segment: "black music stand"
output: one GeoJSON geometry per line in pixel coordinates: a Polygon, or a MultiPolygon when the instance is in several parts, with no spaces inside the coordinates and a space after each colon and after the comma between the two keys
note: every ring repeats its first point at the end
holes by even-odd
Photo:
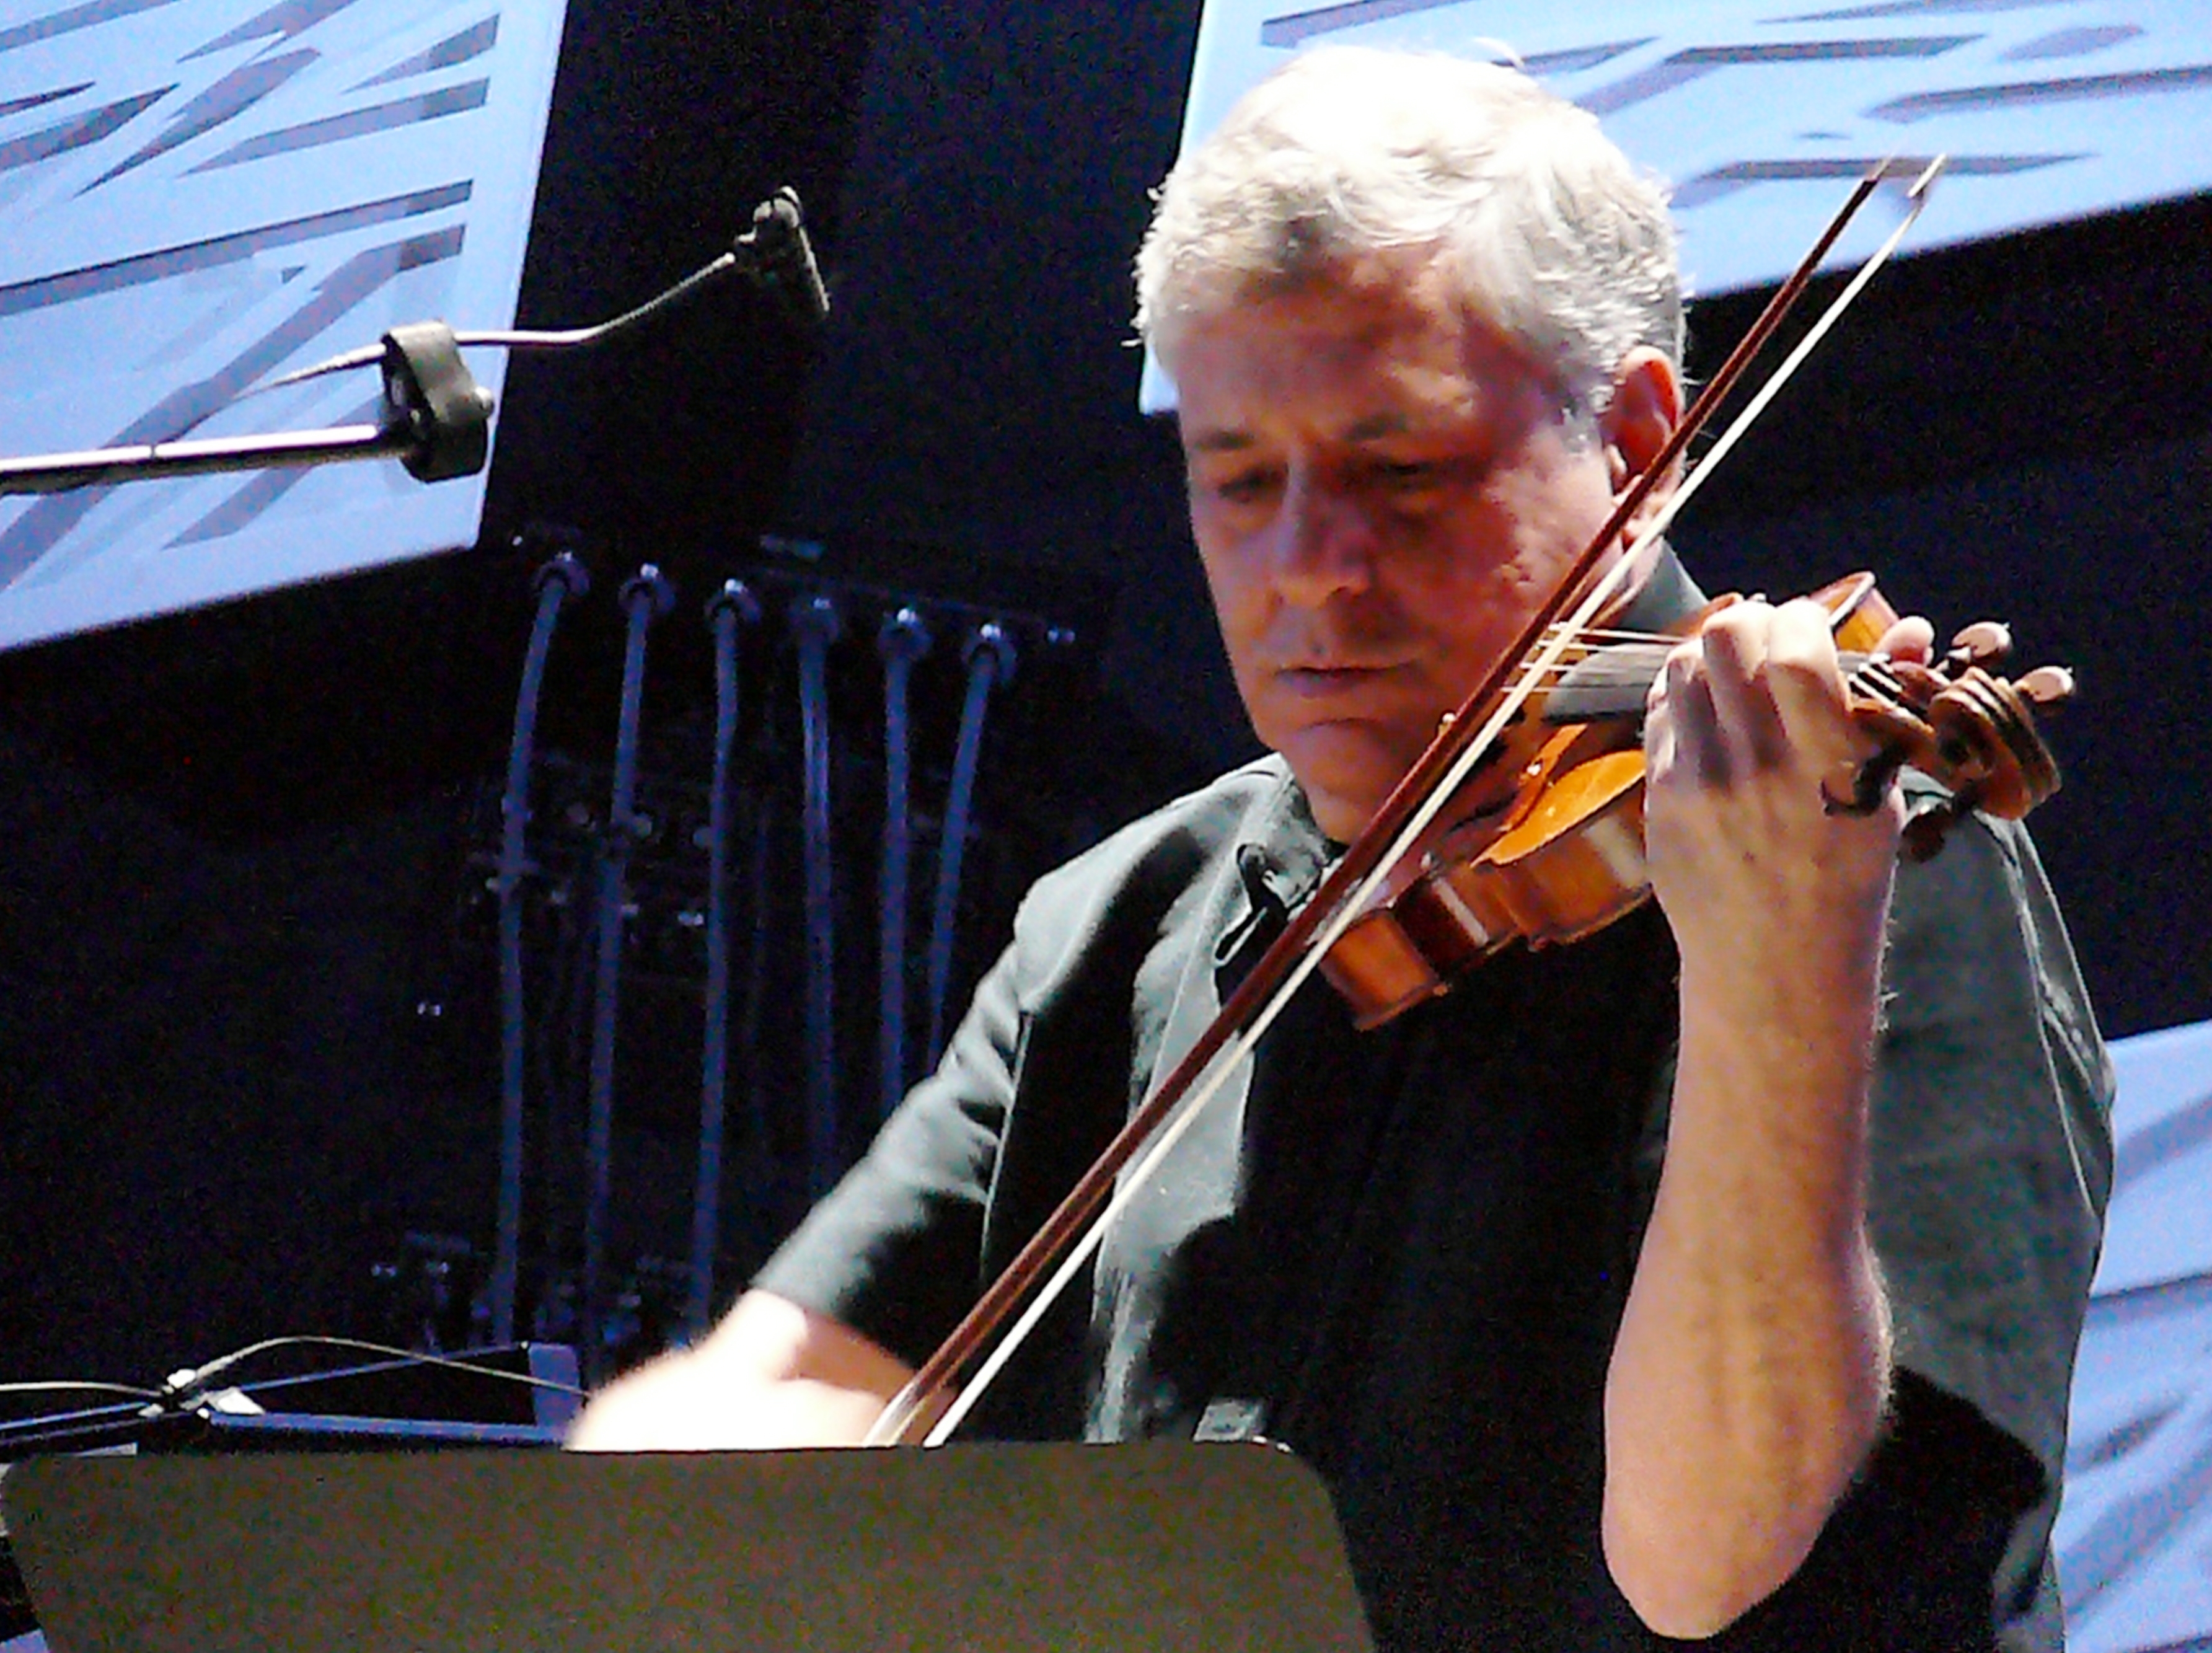
{"type": "Polygon", "coordinates": [[[782,1653],[1107,1653],[1188,1649],[1199,1653],[1363,1653],[1371,1648],[1332,1510],[1318,1477],[1285,1452],[1259,1444],[1151,1443],[722,1454],[434,1453],[215,1458],[49,1458],[16,1466],[0,1491],[20,1564],[51,1643],[72,1653],[434,1653],[480,1647],[513,1653],[773,1650],[782,1653]]]}

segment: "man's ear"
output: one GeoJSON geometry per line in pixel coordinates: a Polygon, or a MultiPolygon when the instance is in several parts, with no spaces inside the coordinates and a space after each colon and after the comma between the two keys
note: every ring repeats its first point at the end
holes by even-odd
{"type": "MultiPolygon", "coordinates": [[[[1674,368],[1662,353],[1642,345],[1627,353],[1616,376],[1613,398],[1598,421],[1607,461],[1610,486],[1617,498],[1655,462],[1679,422],[1682,413],[1681,386],[1674,368]]],[[[1628,526],[1632,538],[1638,537],[1644,522],[1663,504],[1680,478],[1679,460],[1654,489],[1628,526]]]]}

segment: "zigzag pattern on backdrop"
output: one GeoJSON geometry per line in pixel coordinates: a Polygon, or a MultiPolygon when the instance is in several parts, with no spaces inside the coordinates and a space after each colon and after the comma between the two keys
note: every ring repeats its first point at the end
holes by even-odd
{"type": "MultiPolygon", "coordinates": [[[[1750,125],[1742,153],[1676,177],[1675,205],[1685,213],[1759,183],[1856,178],[1874,161],[1916,141],[1911,129],[1937,119],[1999,116],[2059,105],[2101,104],[2149,132],[2171,118],[2170,94],[2212,88],[2212,61],[2202,61],[2203,21],[2163,0],[1890,0],[1887,3],[1809,10],[1753,4],[1608,6],[1601,14],[1613,38],[1533,52],[1521,61],[1594,112],[1608,119],[1692,85],[1717,110],[1748,102],[1780,113],[1750,125]],[[1869,141],[1849,153],[1837,153],[1835,141],[1844,133],[1869,141]],[[1842,77],[1817,72],[1839,67],[1875,71],[1842,77]]],[[[1519,9],[1468,0],[1352,0],[1347,3],[1269,12],[1257,23],[1258,45],[1280,52],[1334,40],[1407,40],[1473,52],[1498,30],[1524,27],[1519,9]]],[[[2016,128],[1977,133],[1972,123],[1943,134],[1952,178],[2001,177],[2108,158],[2093,146],[2015,148],[2016,128]]]]}

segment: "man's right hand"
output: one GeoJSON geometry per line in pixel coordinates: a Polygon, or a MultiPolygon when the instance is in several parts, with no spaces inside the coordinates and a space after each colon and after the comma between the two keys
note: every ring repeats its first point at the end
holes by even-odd
{"type": "Polygon", "coordinates": [[[746,1291],[708,1338],[690,1348],[662,1355],[612,1383],[587,1402],[564,1443],[571,1449],[604,1451],[697,1450],[860,1445],[874,1420],[914,1373],[872,1340],[832,1320],[767,1291],[746,1291]]]}

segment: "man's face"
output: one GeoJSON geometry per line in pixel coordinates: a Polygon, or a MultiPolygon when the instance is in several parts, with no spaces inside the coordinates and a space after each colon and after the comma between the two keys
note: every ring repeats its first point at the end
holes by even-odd
{"type": "Polygon", "coordinates": [[[1451,299],[1434,270],[1404,260],[1372,259],[1340,268],[1332,278],[1231,307],[1183,331],[1172,349],[1194,530],[1237,684],[1260,739],[1287,759],[1325,833],[1342,842],[1356,836],[1455,708],[1515,638],[1604,520],[1626,468],[1603,434],[1562,415],[1555,386],[1515,343],[1451,299]]]}

